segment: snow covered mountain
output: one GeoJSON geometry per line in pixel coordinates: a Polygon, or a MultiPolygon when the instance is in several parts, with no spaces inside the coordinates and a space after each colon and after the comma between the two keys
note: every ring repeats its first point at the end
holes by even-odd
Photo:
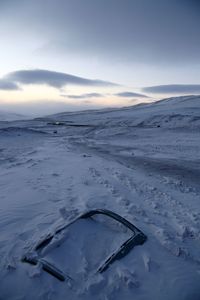
{"type": "Polygon", "coordinates": [[[0,281],[1,299],[108,299],[144,300],[160,299],[168,300],[199,299],[200,295],[199,281],[200,277],[200,232],[200,185],[200,96],[188,96],[167,99],[154,103],[118,109],[109,109],[69,113],[62,113],[26,121],[0,122],[0,196],[1,200],[0,215],[0,227],[1,231],[0,242],[0,281]],[[81,213],[96,208],[105,208],[120,214],[144,232],[148,239],[142,246],[137,246],[123,258],[115,262],[102,274],[95,272],[98,266],[122,241],[127,232],[109,223],[111,235],[104,226],[102,231],[96,232],[93,228],[98,225],[91,220],[77,224],[51,243],[45,254],[54,262],[58,261],[70,277],[69,281],[61,282],[43,270],[40,265],[33,266],[20,262],[25,253],[36,254],[32,249],[44,235],[54,233],[60,225],[66,224],[81,213]]]}
{"type": "Polygon", "coordinates": [[[81,120],[83,124],[90,124],[94,125],[107,124],[113,125],[121,122],[130,126],[160,126],[168,128],[171,127],[182,127],[198,126],[200,118],[200,96],[181,96],[183,97],[178,97],[166,99],[152,103],[148,104],[141,104],[134,106],[122,108],[87,111],[84,111],[79,113],[75,112],[55,114],[47,118],[57,120],[64,121],[70,121],[77,122],[81,120]]]}
{"type": "Polygon", "coordinates": [[[27,119],[27,117],[23,115],[19,114],[13,113],[2,111],[0,111],[0,121],[9,121],[20,120],[27,119]]]}

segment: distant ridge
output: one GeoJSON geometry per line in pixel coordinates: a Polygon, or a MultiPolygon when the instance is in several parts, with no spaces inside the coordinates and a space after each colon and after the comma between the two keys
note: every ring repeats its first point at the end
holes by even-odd
{"type": "Polygon", "coordinates": [[[0,121],[11,121],[20,120],[27,119],[28,117],[24,115],[15,113],[13,113],[5,111],[0,111],[0,121]]]}

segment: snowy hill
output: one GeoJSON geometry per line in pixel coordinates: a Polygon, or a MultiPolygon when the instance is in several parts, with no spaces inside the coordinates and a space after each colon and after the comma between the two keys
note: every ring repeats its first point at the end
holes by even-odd
{"type": "Polygon", "coordinates": [[[0,239],[0,281],[1,299],[81,299],[86,300],[99,299],[152,300],[156,299],[169,300],[200,299],[200,255],[199,231],[200,225],[200,140],[199,136],[200,122],[200,96],[188,96],[168,99],[150,104],[143,104],[133,107],[57,114],[27,121],[17,121],[6,123],[0,123],[0,196],[1,200],[0,217],[1,234],[0,239]],[[80,214],[95,208],[109,209],[124,217],[140,229],[147,236],[147,240],[143,245],[137,246],[121,259],[116,261],[103,273],[96,272],[98,267],[120,244],[129,233],[121,227],[106,221],[102,227],[98,225],[99,220],[82,220],[52,240],[42,255],[53,263],[57,263],[69,277],[67,281],[62,282],[41,269],[41,264],[33,266],[22,262],[21,258],[27,252],[33,257],[37,256],[34,247],[43,237],[54,232],[80,214]]]}
{"type": "Polygon", "coordinates": [[[98,125],[102,123],[106,122],[106,124],[116,124],[121,122],[131,126],[139,126],[144,125],[151,126],[155,125],[155,126],[159,125],[163,127],[172,127],[191,126],[189,125],[199,126],[200,122],[200,96],[184,96],[182,97],[178,97],[166,99],[154,103],[146,104],[140,104],[135,106],[122,108],[118,109],[108,109],[93,111],[85,111],[78,113],[63,113],[50,116],[48,117],[51,119],[63,121],[76,121],[81,120],[85,123],[90,124],[90,123],[98,125]]]}
{"type": "Polygon", "coordinates": [[[2,111],[0,111],[0,121],[8,121],[21,120],[26,119],[28,118],[23,115],[14,113],[13,113],[2,111]]]}

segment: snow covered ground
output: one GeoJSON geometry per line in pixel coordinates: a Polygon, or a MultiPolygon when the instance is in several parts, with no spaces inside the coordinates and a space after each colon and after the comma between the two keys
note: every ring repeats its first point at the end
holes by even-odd
{"type": "Polygon", "coordinates": [[[200,96],[188,96],[165,100],[152,104],[144,104],[128,108],[70,113],[63,113],[27,121],[0,122],[0,271],[0,299],[89,299],[114,300],[122,299],[149,300],[153,299],[172,300],[200,300],[200,121],[200,96]],[[66,268],[67,263],[73,280],[61,282],[42,270],[40,266],[32,266],[21,262],[21,258],[45,233],[54,231],[57,226],[68,222],[81,213],[93,208],[105,208],[113,211],[128,219],[147,235],[148,239],[142,246],[137,246],[124,258],[113,263],[108,270],[101,274],[94,273],[96,267],[105,257],[127,234],[116,227],[111,236],[104,227],[100,232],[93,230],[94,224],[90,221],[80,222],[66,233],[64,244],[68,245],[65,249],[55,248],[53,255],[66,268]]]}

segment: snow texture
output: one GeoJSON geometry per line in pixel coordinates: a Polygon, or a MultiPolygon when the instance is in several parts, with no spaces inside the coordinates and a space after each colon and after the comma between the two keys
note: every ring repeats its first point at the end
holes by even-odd
{"type": "Polygon", "coordinates": [[[168,99],[152,104],[143,104],[134,107],[58,114],[32,120],[0,122],[0,271],[0,299],[71,299],[75,300],[82,299],[117,300],[121,299],[150,300],[156,299],[169,300],[200,300],[200,184],[200,96],[188,96],[168,99]],[[48,233],[54,232],[58,226],[65,224],[81,213],[94,208],[105,208],[113,211],[126,218],[145,233],[149,239],[141,246],[137,246],[124,258],[115,262],[102,274],[95,273],[97,268],[113,250],[126,238],[128,233],[111,222],[100,223],[89,220],[80,220],[60,236],[56,237],[45,251],[49,259],[58,263],[62,270],[71,276],[72,280],[61,282],[41,269],[41,265],[33,266],[21,262],[21,257],[32,249],[35,244],[48,233]]]}

